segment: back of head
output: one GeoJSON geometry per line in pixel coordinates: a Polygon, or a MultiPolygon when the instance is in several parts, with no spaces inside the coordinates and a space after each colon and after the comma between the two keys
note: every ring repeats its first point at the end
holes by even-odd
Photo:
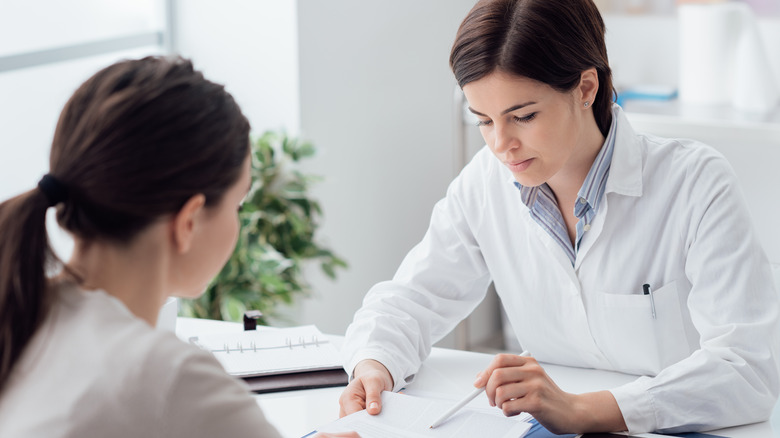
{"type": "Polygon", "coordinates": [[[147,58],[117,63],[97,73],[79,88],[65,106],[55,132],[50,159],[50,174],[67,187],[69,198],[58,211],[58,220],[65,229],[84,239],[95,238],[126,241],[158,216],[176,211],[195,193],[204,193],[208,206],[218,202],[221,194],[238,178],[240,167],[248,153],[248,123],[235,102],[222,86],[208,81],[187,61],[180,59],[147,58]]]}
{"type": "Polygon", "coordinates": [[[592,67],[598,71],[599,89],[592,107],[599,128],[604,135],[608,132],[611,121],[611,107],[614,93],[604,37],[605,29],[600,13],[592,0],[481,0],[472,9],[461,24],[451,51],[450,64],[457,81],[461,87],[498,70],[544,83],[561,92],[571,91],[579,82],[581,73],[592,67]]]}
{"type": "Polygon", "coordinates": [[[249,124],[232,97],[219,85],[206,80],[189,62],[180,58],[149,57],[119,62],[100,71],[80,86],[64,107],[57,125],[51,150],[49,171],[38,187],[0,204],[0,366],[0,391],[27,342],[45,317],[50,300],[44,266],[56,261],[48,243],[45,227],[45,215],[48,207],[56,205],[59,225],[83,242],[101,240],[123,246],[157,218],[177,212],[194,194],[205,194],[207,207],[219,203],[224,192],[238,180],[242,166],[249,153],[249,124]]]}

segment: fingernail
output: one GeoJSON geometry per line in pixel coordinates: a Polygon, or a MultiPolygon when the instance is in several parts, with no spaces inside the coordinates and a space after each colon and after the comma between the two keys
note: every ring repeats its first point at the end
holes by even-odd
{"type": "Polygon", "coordinates": [[[376,402],[371,402],[369,405],[369,410],[374,411],[378,410],[378,403],[376,402]]]}

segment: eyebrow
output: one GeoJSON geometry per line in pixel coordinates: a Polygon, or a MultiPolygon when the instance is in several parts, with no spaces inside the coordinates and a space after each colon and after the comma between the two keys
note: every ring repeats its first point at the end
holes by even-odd
{"type": "MultiPolygon", "coordinates": [[[[501,116],[506,114],[536,103],[535,101],[530,101],[524,103],[518,104],[510,107],[501,112],[501,116]]],[[[468,109],[471,112],[479,116],[488,117],[488,116],[482,113],[475,110],[469,106],[468,109]]]]}

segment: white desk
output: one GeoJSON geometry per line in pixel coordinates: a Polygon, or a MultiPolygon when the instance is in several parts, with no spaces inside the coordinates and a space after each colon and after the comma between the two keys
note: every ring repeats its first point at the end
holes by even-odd
{"type": "MultiPolygon", "coordinates": [[[[254,395],[268,418],[285,437],[300,437],[338,418],[338,399],[344,387],[337,387],[254,395]]],[[[477,373],[486,367],[493,356],[486,354],[438,348],[434,348],[412,384],[408,387],[409,393],[436,393],[458,399],[471,390],[470,386],[477,373]]],[[[578,393],[612,388],[633,380],[635,376],[605,371],[573,368],[544,364],[545,370],[561,388],[569,392],[578,393]]],[[[766,422],[714,431],[713,434],[736,438],[780,438],[780,402],[775,407],[771,420],[766,422]]],[[[242,331],[241,324],[218,321],[177,318],[177,335],[185,340],[194,335],[208,333],[225,333],[242,331]]],[[[660,437],[660,435],[645,434],[646,437],[660,437]]]]}

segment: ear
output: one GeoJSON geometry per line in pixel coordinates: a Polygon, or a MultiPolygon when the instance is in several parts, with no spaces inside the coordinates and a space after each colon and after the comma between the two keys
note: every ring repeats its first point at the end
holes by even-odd
{"type": "Polygon", "coordinates": [[[191,247],[195,232],[196,225],[200,217],[199,214],[205,207],[205,196],[202,194],[198,194],[191,197],[178,212],[173,217],[171,222],[172,232],[171,234],[174,247],[177,253],[182,254],[188,252],[191,247]]]}
{"type": "Polygon", "coordinates": [[[582,72],[580,82],[578,88],[580,95],[579,103],[582,108],[590,108],[593,104],[599,88],[599,82],[597,70],[593,67],[582,72]]]}

